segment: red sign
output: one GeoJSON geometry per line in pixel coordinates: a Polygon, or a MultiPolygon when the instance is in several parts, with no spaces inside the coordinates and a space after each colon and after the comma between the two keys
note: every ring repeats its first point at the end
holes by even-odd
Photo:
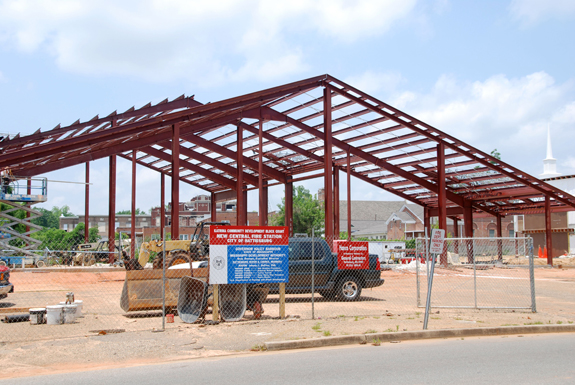
{"type": "Polygon", "coordinates": [[[288,245],[289,241],[289,233],[287,227],[278,227],[234,226],[210,226],[210,245],[263,245],[267,244],[274,245],[288,245]]]}
{"type": "Polygon", "coordinates": [[[338,270],[351,269],[369,269],[369,259],[368,242],[353,242],[341,240],[336,240],[334,243],[334,250],[337,254],[338,266],[338,270]]]}

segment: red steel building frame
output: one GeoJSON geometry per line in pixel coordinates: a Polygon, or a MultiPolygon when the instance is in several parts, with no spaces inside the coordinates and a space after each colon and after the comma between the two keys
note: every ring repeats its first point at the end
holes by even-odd
{"type": "MultiPolygon", "coordinates": [[[[10,168],[15,176],[27,177],[85,163],[87,183],[89,179],[88,161],[110,157],[109,217],[110,225],[110,249],[114,244],[115,177],[116,157],[125,159],[158,172],[172,179],[172,239],[177,238],[179,233],[178,208],[180,182],[195,186],[212,194],[212,211],[218,199],[233,196],[237,198],[238,224],[245,224],[247,217],[247,190],[258,189],[260,196],[260,223],[265,224],[267,217],[268,185],[284,184],[286,193],[286,224],[293,233],[293,182],[323,175],[325,191],[325,236],[337,237],[339,230],[339,171],[346,171],[348,184],[351,176],[424,207],[424,222],[428,228],[430,216],[437,216],[440,228],[446,228],[447,217],[464,219],[465,237],[472,237],[473,213],[483,212],[497,217],[497,235],[501,234],[501,216],[540,212],[546,214],[548,234],[550,230],[550,212],[575,210],[574,197],[425,123],[329,75],[316,77],[204,105],[192,97],[183,97],[109,115],[44,131],[39,130],[30,135],[5,138],[0,142],[0,168],[10,168]]],[[[550,235],[547,239],[548,250],[552,250],[550,235]]]]}

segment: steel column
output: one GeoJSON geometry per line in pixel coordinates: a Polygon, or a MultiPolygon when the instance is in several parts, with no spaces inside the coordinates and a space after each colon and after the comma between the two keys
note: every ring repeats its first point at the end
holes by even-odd
{"type": "Polygon", "coordinates": [[[133,259],[135,258],[135,233],[136,211],[136,161],[137,151],[133,149],[132,154],[132,182],[131,201],[132,199],[131,206],[131,224],[130,235],[131,239],[130,250],[130,258],[133,259]]]}
{"type": "Polygon", "coordinates": [[[244,214],[246,207],[244,207],[244,202],[243,169],[243,129],[239,124],[237,127],[237,136],[236,145],[237,143],[236,154],[237,173],[236,182],[236,225],[241,226],[246,226],[246,218],[244,214]]]}
{"type": "Polygon", "coordinates": [[[172,182],[171,205],[171,239],[175,240],[179,239],[179,177],[180,163],[179,152],[180,130],[180,124],[178,123],[172,125],[172,182]]]}
{"type": "Polygon", "coordinates": [[[85,218],[85,243],[89,243],[89,192],[90,170],[90,166],[89,162],[86,162],[85,165],[85,214],[84,212],[85,218]]]}
{"type": "Polygon", "coordinates": [[[549,266],[553,266],[553,259],[552,236],[552,230],[550,202],[550,197],[546,194],[545,201],[545,222],[546,238],[547,258],[547,262],[549,266]]]}
{"type": "Polygon", "coordinates": [[[162,173],[160,174],[161,178],[161,191],[160,198],[161,202],[160,207],[160,236],[163,242],[165,235],[165,182],[165,175],[166,174],[162,173]]]}
{"type": "Polygon", "coordinates": [[[425,206],[424,209],[424,217],[423,221],[424,229],[427,229],[427,235],[430,235],[431,230],[430,225],[430,210],[429,208],[425,206]]]}
{"type": "Polygon", "coordinates": [[[261,225],[259,226],[268,226],[268,214],[269,216],[268,209],[268,187],[266,184],[263,189],[263,205],[261,210],[263,211],[263,222],[259,224],[261,225]]]}
{"type": "MultiPolygon", "coordinates": [[[[27,180],[27,194],[30,195],[32,194],[32,189],[31,180],[29,177],[27,180]]],[[[26,226],[26,235],[29,235],[30,230],[30,226],[26,226]]],[[[27,211],[26,214],[26,218],[30,218],[31,215],[29,211],[27,211]]],[[[31,203],[25,203],[25,206],[30,207],[31,207],[31,203]]],[[[29,243],[26,244],[29,245],[29,243]]]]}
{"type": "Polygon", "coordinates": [[[503,261],[502,241],[501,236],[502,238],[502,216],[497,214],[496,219],[496,233],[498,238],[497,242],[498,254],[498,259],[499,261],[503,261]]]}
{"type": "Polygon", "coordinates": [[[351,239],[351,173],[350,154],[348,150],[347,155],[347,225],[348,241],[352,240],[351,239]]]}
{"type": "MultiPolygon", "coordinates": [[[[439,143],[437,146],[437,152],[438,198],[438,208],[439,212],[438,219],[438,223],[439,229],[443,229],[447,234],[447,209],[446,192],[445,169],[445,149],[443,143],[439,143]]],[[[445,248],[440,257],[440,264],[446,267],[447,263],[447,254],[445,248]]]]}
{"type": "Polygon", "coordinates": [[[258,176],[259,198],[259,208],[258,206],[259,217],[258,226],[267,226],[267,204],[266,200],[267,194],[267,186],[264,192],[263,167],[263,120],[260,119],[259,124],[259,155],[258,176]],[[266,196],[263,196],[265,192],[266,196]]]}
{"type": "MultiPolygon", "coordinates": [[[[470,202],[463,207],[464,211],[464,222],[465,238],[473,238],[473,210],[470,202]]],[[[474,263],[473,250],[473,241],[471,240],[466,241],[466,246],[468,259],[468,263],[474,263]]]]}
{"type": "MultiPolygon", "coordinates": [[[[458,238],[459,238],[459,228],[458,221],[459,221],[458,217],[452,217],[454,229],[454,232],[453,237],[457,239],[458,238]]],[[[459,244],[460,243],[456,242],[454,244],[454,252],[457,254],[459,254],[459,244]]]]}
{"type": "Polygon", "coordinates": [[[323,91],[323,103],[324,133],[324,168],[325,172],[324,183],[325,209],[325,222],[324,226],[325,230],[325,238],[331,249],[333,246],[334,225],[333,220],[333,200],[332,185],[333,181],[332,172],[333,163],[332,158],[332,106],[331,91],[326,87],[323,91]]]}
{"type": "Polygon", "coordinates": [[[115,214],[116,206],[115,208],[116,192],[116,155],[109,156],[109,200],[108,223],[108,246],[110,254],[109,255],[109,262],[111,265],[114,261],[114,256],[112,253],[115,249],[115,214]]]}
{"type": "Polygon", "coordinates": [[[285,224],[288,228],[289,236],[293,236],[293,182],[287,182],[285,185],[285,224]]]}
{"type": "Polygon", "coordinates": [[[217,222],[217,209],[216,194],[213,192],[211,192],[210,209],[210,220],[213,222],[217,222]]]}
{"type": "Polygon", "coordinates": [[[334,239],[339,239],[340,231],[340,218],[339,195],[339,170],[335,165],[333,168],[333,174],[334,194],[333,192],[334,198],[334,239]]]}

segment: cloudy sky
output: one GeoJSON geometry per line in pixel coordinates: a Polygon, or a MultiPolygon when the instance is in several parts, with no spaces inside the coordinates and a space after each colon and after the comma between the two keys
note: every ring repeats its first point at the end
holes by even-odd
{"type": "MultiPolygon", "coordinates": [[[[504,160],[533,175],[542,174],[547,125],[551,127],[554,154],[561,174],[575,174],[575,42],[575,2],[571,0],[460,0],[292,0],[288,1],[238,0],[203,1],[191,0],[86,1],[64,0],[0,0],[0,132],[26,134],[94,117],[186,94],[206,103],[321,74],[331,74],[489,153],[496,148],[504,160]]],[[[69,205],[74,213],[83,213],[83,186],[50,182],[47,207],[69,205]]],[[[140,167],[137,172],[137,207],[146,210],[159,203],[159,175],[140,167]]],[[[107,213],[107,160],[92,164],[91,213],[107,213]]],[[[118,210],[130,208],[130,162],[118,159],[118,210]]],[[[352,200],[399,199],[352,180],[352,200]]],[[[77,167],[46,175],[52,180],[84,181],[84,167],[77,167]]],[[[270,209],[274,209],[284,191],[279,186],[270,190],[270,209]]],[[[202,191],[182,185],[181,199],[188,199],[202,191]]],[[[315,193],[323,183],[318,179],[304,184],[315,193]]],[[[249,210],[257,210],[257,194],[249,195],[249,210]]]]}

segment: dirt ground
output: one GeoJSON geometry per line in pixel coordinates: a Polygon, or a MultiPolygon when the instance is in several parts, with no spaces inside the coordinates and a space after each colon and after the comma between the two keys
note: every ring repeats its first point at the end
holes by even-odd
{"type": "MultiPolygon", "coordinates": [[[[349,303],[328,301],[319,296],[313,298],[313,320],[311,295],[287,295],[286,306],[287,319],[279,320],[278,296],[270,296],[264,306],[265,312],[260,320],[255,320],[250,312],[239,322],[202,325],[183,323],[176,315],[174,323],[168,323],[162,333],[161,311],[125,313],[118,306],[125,275],[124,270],[99,272],[14,272],[11,278],[17,291],[0,302],[0,318],[5,314],[21,313],[23,309],[54,304],[64,300],[66,292],[73,291],[77,299],[85,301],[84,316],[71,325],[31,325],[27,322],[2,324],[0,336],[0,362],[3,368],[1,376],[19,376],[106,366],[125,365],[226,354],[247,353],[258,349],[267,341],[312,338],[362,333],[421,330],[423,326],[424,308],[417,306],[417,275],[405,266],[382,272],[386,282],[382,287],[364,290],[359,301],[349,303]],[[106,329],[106,335],[97,333],[106,329]]],[[[475,279],[469,268],[436,270],[431,303],[440,306],[474,306],[476,290],[478,305],[513,305],[517,309],[500,309],[432,308],[428,329],[437,329],[539,324],[575,323],[575,269],[535,268],[536,313],[530,312],[530,295],[528,270],[523,267],[479,270],[475,279]]],[[[420,306],[424,305],[427,282],[420,276],[420,306]]]]}

